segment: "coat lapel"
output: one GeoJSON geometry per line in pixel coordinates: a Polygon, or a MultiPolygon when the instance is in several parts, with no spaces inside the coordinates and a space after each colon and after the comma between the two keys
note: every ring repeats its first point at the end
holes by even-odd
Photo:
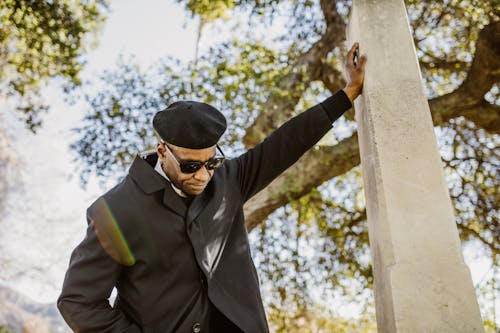
{"type": "Polygon", "coordinates": [[[207,206],[211,200],[209,192],[213,189],[213,179],[204,191],[199,195],[194,197],[188,210],[185,221],[186,225],[186,229],[195,253],[199,265],[207,277],[210,275],[210,266],[205,257],[204,250],[206,247],[207,240],[201,226],[200,222],[197,218],[200,214],[207,206]]]}
{"type": "Polygon", "coordinates": [[[187,225],[190,225],[201,213],[213,199],[214,185],[213,179],[204,191],[200,194],[194,197],[190,205],[187,213],[186,220],[187,225]]]}
{"type": "Polygon", "coordinates": [[[216,174],[203,193],[193,199],[186,216],[186,227],[198,261],[200,266],[207,276],[211,276],[216,268],[225,245],[231,224],[231,220],[227,220],[228,207],[224,189],[224,185],[216,174]]]}
{"type": "Polygon", "coordinates": [[[181,198],[173,189],[170,183],[166,182],[169,184],[165,187],[165,190],[163,198],[163,204],[172,210],[179,215],[183,217],[187,216],[186,215],[187,207],[186,205],[181,198]]]}
{"type": "Polygon", "coordinates": [[[164,190],[163,201],[164,205],[179,215],[185,218],[187,208],[183,201],[175,192],[172,188],[170,182],[155,171],[154,166],[158,158],[156,153],[153,153],[136,157],[129,171],[129,174],[136,184],[147,194],[151,194],[159,191],[164,190]]]}

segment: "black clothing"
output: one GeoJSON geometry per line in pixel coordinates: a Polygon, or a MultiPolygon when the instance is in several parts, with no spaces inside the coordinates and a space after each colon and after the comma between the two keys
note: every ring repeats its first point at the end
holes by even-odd
{"type": "Polygon", "coordinates": [[[269,331],[259,289],[259,280],[251,256],[243,213],[243,204],[291,165],[331,128],[331,119],[335,120],[352,105],[344,92],[340,91],[324,102],[289,120],[262,142],[237,158],[227,160],[223,167],[214,171],[213,177],[204,191],[194,198],[188,207],[174,191],[168,181],[155,171],[156,154],[136,158],[124,180],[97,200],[87,211],[88,225],[86,238],[73,251],[58,306],[67,323],[77,332],[197,332],[237,332],[260,333],[269,331]],[[118,291],[118,298],[114,307],[109,306],[108,299],[114,285],[118,291]]]}
{"type": "Polygon", "coordinates": [[[181,147],[193,149],[201,149],[210,147],[215,145],[225,131],[227,126],[225,117],[222,113],[212,106],[205,103],[190,101],[180,101],[172,104],[162,111],[156,113],[153,119],[153,126],[157,133],[166,142],[181,147]]]}

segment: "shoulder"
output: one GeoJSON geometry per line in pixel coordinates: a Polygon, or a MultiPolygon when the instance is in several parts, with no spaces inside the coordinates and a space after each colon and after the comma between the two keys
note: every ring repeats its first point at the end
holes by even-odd
{"type": "Polygon", "coordinates": [[[126,193],[130,191],[130,182],[126,177],[122,182],[98,198],[92,204],[87,211],[87,218],[89,225],[94,232],[104,250],[117,262],[126,266],[130,266],[135,263],[135,259],[129,247],[130,230],[132,227],[129,220],[133,218],[131,207],[127,202],[126,193]]]}

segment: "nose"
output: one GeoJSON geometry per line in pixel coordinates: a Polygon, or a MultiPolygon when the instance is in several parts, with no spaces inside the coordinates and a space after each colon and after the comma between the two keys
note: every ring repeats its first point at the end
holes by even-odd
{"type": "Polygon", "coordinates": [[[201,168],[195,172],[193,176],[196,180],[205,182],[209,180],[210,176],[210,174],[206,166],[202,166],[202,168],[201,168]]]}

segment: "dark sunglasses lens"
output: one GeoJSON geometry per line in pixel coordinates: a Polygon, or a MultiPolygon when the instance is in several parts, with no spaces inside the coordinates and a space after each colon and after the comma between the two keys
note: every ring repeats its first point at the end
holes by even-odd
{"type": "Polygon", "coordinates": [[[211,170],[216,169],[221,167],[224,161],[224,157],[219,157],[221,158],[214,158],[204,163],[196,161],[179,163],[181,164],[180,165],[181,172],[189,174],[190,173],[194,173],[200,169],[204,164],[208,170],[211,170]]]}
{"type": "Polygon", "coordinates": [[[207,161],[206,165],[207,169],[211,170],[216,169],[221,167],[224,161],[224,158],[222,157],[220,158],[215,158],[208,161],[207,161]]]}
{"type": "Polygon", "coordinates": [[[193,173],[199,170],[203,165],[203,163],[199,162],[183,162],[185,163],[180,163],[180,168],[183,173],[193,173]]]}

